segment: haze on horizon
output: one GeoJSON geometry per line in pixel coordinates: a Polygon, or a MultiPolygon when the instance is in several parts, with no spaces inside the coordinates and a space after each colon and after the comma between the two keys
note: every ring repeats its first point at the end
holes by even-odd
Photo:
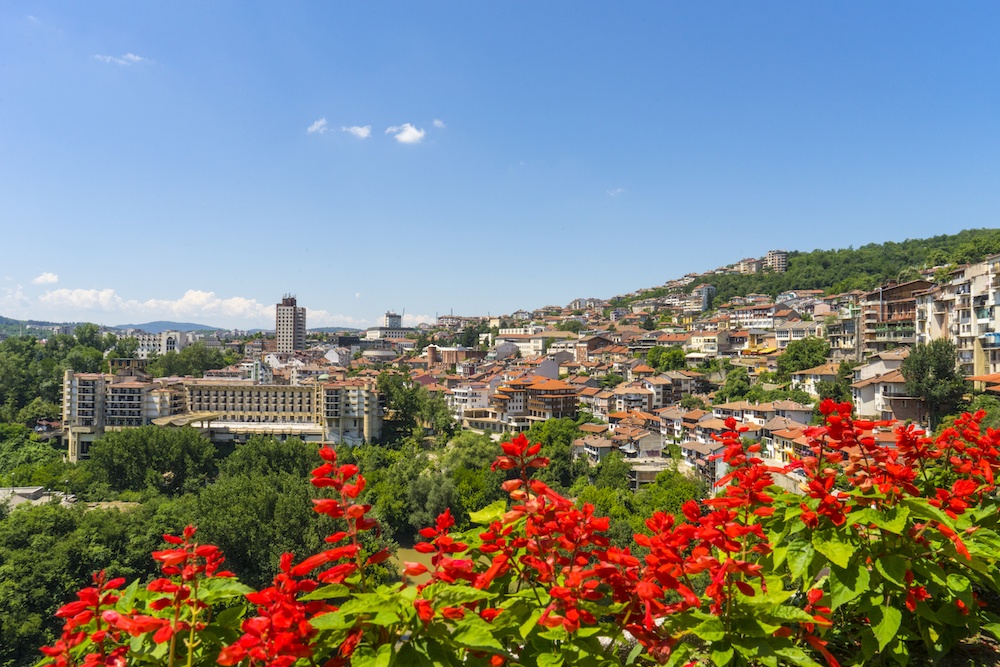
{"type": "Polygon", "coordinates": [[[588,296],[607,297],[780,248],[808,250],[923,237],[997,225],[1000,208],[1000,85],[995,33],[1000,7],[994,3],[696,3],[381,3],[377,4],[190,2],[148,5],[113,1],[61,4],[14,0],[0,7],[0,200],[5,256],[0,268],[0,315],[22,319],[119,323],[174,319],[242,329],[274,326],[274,304],[288,291],[309,309],[308,326],[372,326],[386,310],[406,311],[408,324],[432,320],[436,313],[499,314],[588,296]]]}

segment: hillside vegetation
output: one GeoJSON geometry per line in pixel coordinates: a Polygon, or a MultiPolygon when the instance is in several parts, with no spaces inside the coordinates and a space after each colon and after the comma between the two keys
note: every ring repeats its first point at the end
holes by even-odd
{"type": "MultiPolygon", "coordinates": [[[[790,289],[822,289],[831,294],[857,289],[870,290],[889,280],[911,280],[919,277],[918,270],[982,261],[989,254],[1000,253],[1000,229],[971,229],[952,235],[940,235],[925,239],[910,239],[900,242],[873,243],[856,248],[789,252],[788,270],[784,273],[732,274],[709,275],[698,277],[685,288],[689,292],[698,285],[708,282],[717,288],[716,304],[723,304],[733,297],[754,293],[775,295],[790,289]]],[[[623,303],[664,295],[669,291],[663,287],[639,292],[634,296],[617,301],[623,303]]]]}

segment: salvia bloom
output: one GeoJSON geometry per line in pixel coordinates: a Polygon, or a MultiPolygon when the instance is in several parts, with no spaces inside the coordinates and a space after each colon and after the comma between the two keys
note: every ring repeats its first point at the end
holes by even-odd
{"type": "Polygon", "coordinates": [[[204,593],[227,576],[217,547],[197,544],[191,527],[154,555],[164,575],[148,585],[137,608],[120,609],[120,580],[97,573],[94,583],[56,613],[66,620],[61,638],[43,651],[52,665],[128,665],[136,639],[169,645],[169,661],[207,656],[219,664],[260,666],[386,664],[393,655],[403,664],[531,665],[617,662],[615,647],[628,631],[647,660],[672,665],[751,665],[763,655],[777,664],[863,664],[879,655],[905,656],[909,643],[923,640],[929,653],[939,652],[993,622],[974,590],[1000,586],[994,574],[1000,544],[995,479],[1000,463],[1000,433],[979,428],[984,414],[964,415],[935,439],[911,425],[853,419],[851,404],[826,400],[818,407],[825,424],[807,429],[807,454],[781,465],[767,459],[759,443],[746,443],[736,420],[728,420],[716,464],[724,471],[710,498],[685,502],[677,515],[656,512],[635,537],[639,553],[610,545],[608,518],[565,497],[531,475],[550,462],[523,434],[504,444],[492,467],[509,477],[502,485],[511,500],[473,514],[474,529],[459,530],[460,519],[447,509],[422,531],[415,550],[429,556],[430,565],[404,562],[401,581],[371,589],[370,569],[390,557],[387,548],[367,553],[360,537],[379,530],[364,497],[366,481],[354,464],[339,465],[331,447],[318,450],[323,463],[311,472],[311,482],[324,496],[313,501],[315,511],[339,522],[323,551],[298,559],[286,553],[271,586],[244,595],[253,610],[232,629],[228,643],[208,646],[213,610],[204,593]],[[784,491],[776,485],[778,475],[798,492],[784,491]]]}

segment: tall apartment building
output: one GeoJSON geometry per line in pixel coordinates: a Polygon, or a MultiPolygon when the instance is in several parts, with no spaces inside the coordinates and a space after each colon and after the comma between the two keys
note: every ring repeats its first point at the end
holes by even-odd
{"type": "Polygon", "coordinates": [[[994,255],[981,262],[960,267],[953,272],[951,281],[917,294],[916,343],[926,343],[939,338],[946,338],[954,344],[957,350],[961,372],[968,376],[1000,372],[1000,307],[1000,255],[994,255]]]}
{"type": "Polygon", "coordinates": [[[877,289],[864,295],[861,306],[862,312],[862,352],[864,357],[896,347],[913,345],[916,341],[917,294],[932,288],[932,283],[924,280],[917,280],[895,285],[891,284],[877,289]]]}
{"type": "Polygon", "coordinates": [[[306,308],[297,306],[296,296],[285,294],[280,304],[276,304],[276,335],[277,353],[287,353],[305,349],[306,329],[306,308]]]}
{"type": "Polygon", "coordinates": [[[763,267],[769,269],[774,272],[784,272],[787,270],[788,258],[788,252],[784,250],[769,250],[763,260],[763,267]]]}

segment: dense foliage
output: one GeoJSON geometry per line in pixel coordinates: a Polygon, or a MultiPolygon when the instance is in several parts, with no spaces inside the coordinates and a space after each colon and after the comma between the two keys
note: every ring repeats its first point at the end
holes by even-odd
{"type": "MultiPolygon", "coordinates": [[[[747,275],[737,274],[715,274],[698,277],[684,289],[690,291],[700,284],[709,283],[716,287],[715,304],[727,303],[733,296],[755,293],[775,296],[784,291],[798,289],[822,289],[832,294],[858,289],[868,291],[889,280],[910,280],[918,277],[915,270],[947,265],[957,265],[981,261],[988,255],[1000,252],[1000,229],[971,229],[952,235],[941,235],[928,238],[865,245],[857,248],[789,252],[788,269],[782,273],[765,272],[747,275]]],[[[616,305],[667,294],[665,287],[640,291],[637,295],[614,301],[616,305]]]]}
{"type": "Polygon", "coordinates": [[[929,411],[928,419],[932,427],[936,425],[940,415],[945,414],[956,406],[962,399],[969,385],[958,369],[958,357],[955,345],[947,339],[937,339],[925,344],[919,344],[912,348],[908,356],[904,359],[900,370],[906,379],[906,391],[907,395],[922,398],[929,411]]]}
{"type": "Polygon", "coordinates": [[[1000,635],[1000,620],[982,596],[1000,590],[996,569],[1000,539],[995,474],[1000,471],[1000,431],[981,431],[982,414],[964,415],[934,440],[912,426],[895,429],[895,447],[883,446],[874,435],[889,423],[851,421],[851,405],[824,401],[825,425],[809,430],[810,453],[784,468],[769,467],[757,455],[760,445],[744,443],[735,429],[723,435],[725,470],[717,496],[702,502],[685,501],[676,513],[654,512],[636,538],[643,557],[610,544],[607,521],[590,503],[573,503],[531,474],[549,465],[540,445],[522,436],[504,444],[491,469],[507,474],[503,489],[510,496],[469,515],[474,528],[460,533],[448,509],[422,530],[418,549],[432,564],[405,563],[402,583],[381,584],[372,575],[390,555],[387,548],[365,544],[363,536],[378,529],[370,507],[359,500],[367,484],[356,465],[340,462],[332,449],[319,450],[324,463],[311,471],[312,484],[325,492],[313,509],[337,523],[326,548],[304,559],[285,553],[272,584],[257,592],[247,591],[221,568],[223,558],[217,546],[198,543],[190,526],[181,537],[167,536],[168,549],[152,552],[163,575],[143,588],[99,574],[58,615],[66,620],[61,638],[43,649],[50,665],[124,664],[129,660],[151,664],[344,665],[613,665],[617,664],[818,665],[908,664],[921,656],[935,661],[981,630],[1000,635]],[[782,492],[773,484],[776,473],[802,476],[804,495],[782,492]],[[834,486],[842,474],[851,480],[847,491],[834,486]],[[241,595],[252,607],[238,607],[241,595]]]}
{"type": "Polygon", "coordinates": [[[179,351],[169,351],[162,355],[152,355],[146,370],[154,377],[186,376],[201,377],[208,370],[223,368],[240,360],[241,356],[235,353],[227,354],[220,349],[207,347],[202,341],[184,347],[179,351]]]}

